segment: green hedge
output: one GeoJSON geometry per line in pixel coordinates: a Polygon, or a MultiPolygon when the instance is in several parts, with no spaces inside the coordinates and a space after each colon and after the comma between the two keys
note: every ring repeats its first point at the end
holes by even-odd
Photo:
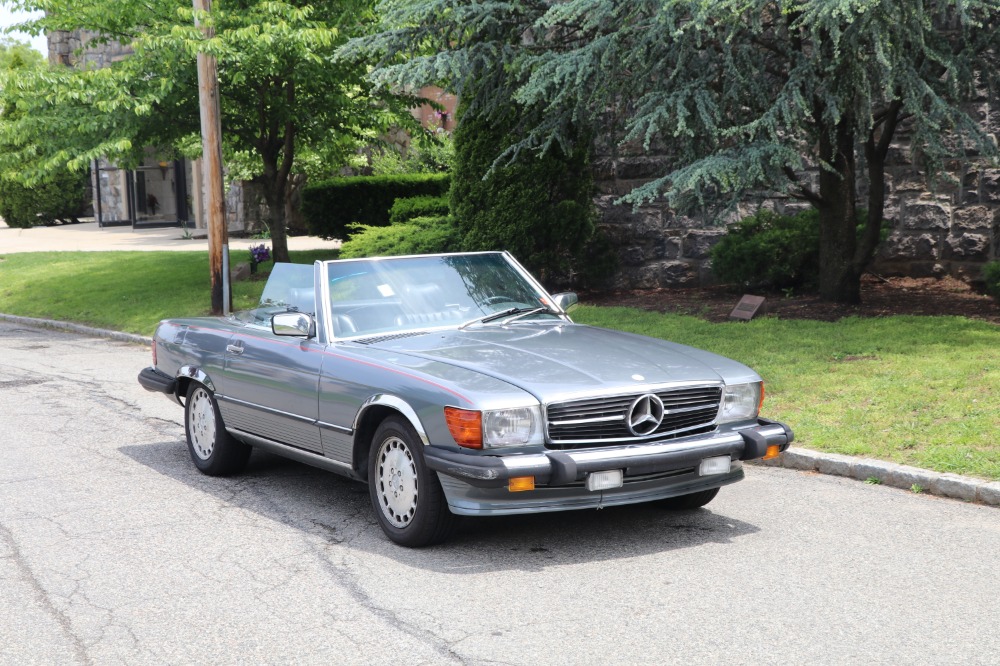
{"type": "Polygon", "coordinates": [[[1000,303],[1000,261],[992,261],[985,264],[982,269],[982,278],[985,285],[986,292],[1000,303]]]}
{"type": "Polygon", "coordinates": [[[441,217],[449,215],[449,202],[447,196],[420,196],[397,199],[390,210],[390,224],[399,224],[418,217],[441,217]]]}
{"type": "Polygon", "coordinates": [[[331,179],[306,186],[302,194],[302,212],[310,233],[321,237],[346,239],[351,232],[348,226],[354,223],[374,227],[386,226],[390,223],[389,211],[397,199],[421,196],[444,196],[450,187],[450,176],[446,174],[404,174],[406,175],[362,176],[331,179]]]}
{"type": "Polygon", "coordinates": [[[23,228],[52,224],[56,222],[75,222],[86,210],[89,196],[88,183],[89,177],[86,172],[73,172],[62,168],[47,180],[30,187],[8,180],[0,180],[0,215],[8,226],[23,228]]]}
{"type": "Polygon", "coordinates": [[[771,211],[763,210],[730,226],[727,234],[712,250],[712,271],[719,280],[754,289],[810,288],[818,281],[819,248],[818,212],[812,208],[795,215],[780,215],[771,211]]]}
{"type": "Polygon", "coordinates": [[[380,227],[361,225],[352,225],[350,239],[343,243],[339,256],[343,258],[440,253],[459,251],[461,239],[458,227],[449,216],[418,217],[402,222],[380,227]]]}

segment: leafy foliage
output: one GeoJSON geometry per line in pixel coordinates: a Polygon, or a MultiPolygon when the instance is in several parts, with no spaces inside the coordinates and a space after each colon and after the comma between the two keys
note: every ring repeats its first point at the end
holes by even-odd
{"type": "Polygon", "coordinates": [[[15,104],[26,113],[14,121],[0,123],[0,140],[12,147],[0,156],[0,171],[31,185],[60,167],[82,168],[102,156],[125,167],[136,164],[147,146],[156,147],[166,158],[180,153],[193,158],[201,152],[196,56],[201,52],[217,57],[224,152],[240,173],[262,184],[276,260],[288,260],[285,238],[285,204],[292,198],[297,159],[303,155],[309,165],[344,163],[358,145],[391,124],[413,122],[404,111],[405,98],[374,99],[366,79],[367,63],[336,56],[337,48],[352,36],[363,34],[372,21],[371,0],[335,0],[313,3],[308,0],[216,0],[210,13],[195,13],[185,0],[17,0],[16,9],[44,10],[47,14],[28,23],[29,31],[86,30],[95,35],[94,42],[118,41],[134,52],[106,67],[56,67],[5,80],[3,105],[15,104]],[[194,25],[196,19],[213,34],[207,35],[194,25]]]}
{"type": "Polygon", "coordinates": [[[1000,261],[992,261],[985,264],[982,269],[982,278],[985,284],[986,292],[1000,303],[1000,261]]]}
{"type": "Polygon", "coordinates": [[[450,171],[454,156],[453,140],[449,134],[439,129],[435,131],[426,130],[413,132],[414,139],[404,153],[391,146],[372,152],[368,158],[368,164],[358,164],[362,168],[369,167],[372,175],[398,175],[414,173],[441,173],[450,171]]]}
{"type": "Polygon", "coordinates": [[[510,141],[510,133],[519,120],[519,108],[512,103],[502,117],[489,119],[463,114],[455,133],[456,157],[451,196],[451,209],[463,233],[463,247],[468,250],[508,250],[545,281],[557,276],[561,277],[574,268],[587,241],[593,233],[596,214],[592,199],[593,177],[589,167],[589,151],[586,142],[578,142],[571,153],[563,153],[558,147],[540,156],[526,155],[498,164],[510,141]]]}
{"type": "Polygon", "coordinates": [[[333,179],[308,185],[302,191],[302,212],[311,233],[328,238],[346,239],[350,232],[349,225],[353,223],[374,227],[387,226],[390,220],[390,210],[397,199],[424,195],[431,196],[442,196],[448,191],[450,176],[446,174],[405,174],[389,176],[361,176],[333,179]]]}
{"type": "Polygon", "coordinates": [[[459,250],[461,238],[459,230],[453,219],[447,216],[414,217],[388,226],[352,225],[351,238],[342,244],[340,257],[346,258],[452,252],[459,250]]]}
{"type": "Polygon", "coordinates": [[[449,199],[445,196],[417,196],[419,197],[398,198],[393,204],[389,213],[390,224],[397,224],[418,217],[436,217],[447,216],[449,212],[449,199]]]}
{"type": "Polygon", "coordinates": [[[89,192],[87,185],[87,174],[62,169],[55,172],[43,181],[29,187],[12,180],[0,179],[0,215],[9,226],[25,228],[62,222],[77,221],[77,217],[83,214],[87,207],[89,192]]]}
{"type": "Polygon", "coordinates": [[[720,280],[755,289],[776,289],[814,287],[818,278],[819,232],[818,212],[810,210],[791,216],[761,209],[761,211],[730,226],[727,233],[712,250],[712,271],[720,280]]]}
{"type": "Polygon", "coordinates": [[[877,247],[883,212],[885,159],[901,122],[922,169],[929,174],[941,173],[950,157],[996,156],[997,147],[969,111],[981,90],[1000,89],[1000,0],[930,0],[916,3],[903,0],[716,0],[708,3],[676,0],[525,0],[521,2],[446,0],[384,0],[379,9],[384,18],[379,35],[350,42],[346,50],[379,58],[374,80],[391,87],[447,82],[474,116],[497,118],[512,97],[526,109],[504,156],[511,157],[529,151],[573,151],[575,127],[601,127],[622,150],[656,151],[674,158],[658,177],[627,194],[623,200],[637,204],[663,196],[678,210],[736,201],[746,193],[766,189],[782,191],[812,204],[820,213],[820,289],[827,299],[850,301],[859,297],[860,276],[877,247]],[[860,242],[855,231],[856,179],[862,172],[868,183],[868,220],[860,242]],[[821,167],[818,188],[798,176],[807,165],[821,167]]]}
{"type": "MultiPolygon", "coordinates": [[[[78,172],[72,174],[65,166],[54,170],[43,179],[29,187],[13,177],[0,177],[0,215],[10,227],[28,227],[53,223],[57,221],[73,221],[85,211],[87,194],[87,174],[78,172]]],[[[13,41],[1,41],[0,46],[0,76],[5,82],[19,75],[45,69],[45,64],[42,55],[26,44],[13,41]]],[[[15,104],[7,103],[0,114],[0,122],[16,122],[26,112],[15,104]]],[[[10,147],[0,143],[0,153],[10,147]]]]}

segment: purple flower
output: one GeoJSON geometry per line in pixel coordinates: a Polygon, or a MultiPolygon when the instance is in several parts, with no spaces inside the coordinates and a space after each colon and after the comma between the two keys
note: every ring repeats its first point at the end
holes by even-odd
{"type": "Polygon", "coordinates": [[[270,250],[266,245],[262,244],[258,246],[251,246],[249,250],[252,262],[256,264],[271,260],[270,250]]]}

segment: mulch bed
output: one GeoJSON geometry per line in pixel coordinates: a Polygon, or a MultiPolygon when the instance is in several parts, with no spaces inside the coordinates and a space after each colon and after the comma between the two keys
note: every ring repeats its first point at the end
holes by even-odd
{"type": "MultiPolygon", "coordinates": [[[[1000,324],[1000,305],[991,297],[977,292],[964,282],[954,278],[884,278],[874,275],[865,275],[862,281],[862,303],[858,305],[843,305],[824,302],[814,295],[755,294],[767,297],[761,312],[784,319],[804,319],[835,321],[847,316],[878,317],[897,315],[955,315],[1000,324]]],[[[686,289],[627,290],[584,294],[580,299],[587,304],[633,307],[652,311],[687,314],[718,322],[726,321],[743,293],[730,286],[717,286],[708,288],[686,289]]]]}

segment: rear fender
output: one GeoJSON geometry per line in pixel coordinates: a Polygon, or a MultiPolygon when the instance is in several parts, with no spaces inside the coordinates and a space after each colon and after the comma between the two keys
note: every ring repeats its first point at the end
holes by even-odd
{"type": "Polygon", "coordinates": [[[179,403],[187,393],[191,382],[193,381],[203,385],[214,394],[216,389],[211,377],[198,367],[191,365],[184,365],[178,369],[176,377],[178,381],[176,398],[179,403]]]}

